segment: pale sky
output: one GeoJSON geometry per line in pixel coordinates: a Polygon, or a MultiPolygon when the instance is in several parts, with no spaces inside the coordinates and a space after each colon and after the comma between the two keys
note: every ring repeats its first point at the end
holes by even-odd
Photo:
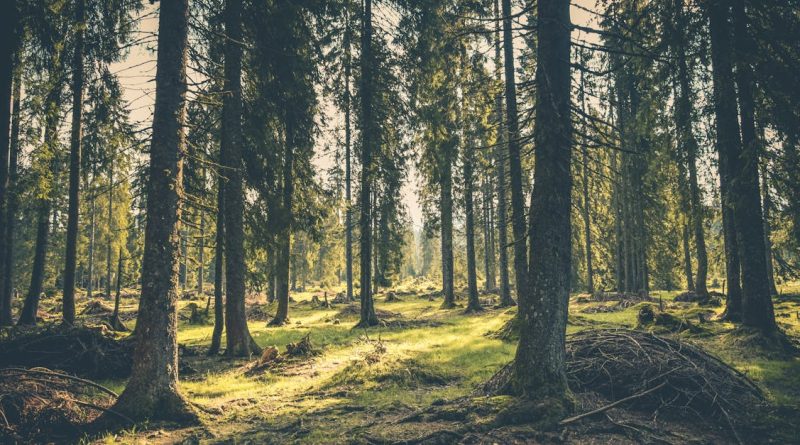
{"type": "MultiPolygon", "coordinates": [[[[147,127],[151,125],[154,102],[156,55],[154,50],[156,46],[155,36],[158,26],[158,8],[146,1],[140,24],[139,31],[135,37],[139,43],[131,47],[128,57],[112,66],[112,72],[117,74],[124,89],[124,97],[128,102],[132,120],[141,127],[147,127]]],[[[411,171],[408,183],[402,188],[403,201],[407,208],[415,228],[420,228],[422,224],[421,210],[417,197],[418,183],[419,179],[415,171],[411,171]]],[[[594,0],[573,0],[571,11],[572,22],[578,25],[590,26],[594,19],[594,15],[576,6],[592,10],[595,8],[594,0]]],[[[319,155],[314,160],[320,172],[326,170],[332,163],[331,156],[319,155]]],[[[596,35],[587,35],[578,31],[573,31],[573,40],[585,40],[596,42],[596,35]]],[[[318,141],[316,153],[322,153],[326,144],[330,145],[332,141],[327,138],[318,141]]],[[[341,122],[341,117],[328,115],[328,121],[332,123],[341,122]]],[[[322,107],[325,113],[337,113],[332,107],[322,107]]],[[[518,39],[515,43],[515,51],[519,51],[522,42],[518,39]]],[[[198,77],[198,74],[189,71],[190,79],[198,77]]]]}

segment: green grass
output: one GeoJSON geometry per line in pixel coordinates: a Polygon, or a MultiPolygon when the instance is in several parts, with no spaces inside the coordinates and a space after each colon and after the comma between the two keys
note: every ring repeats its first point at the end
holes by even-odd
{"type": "MultiPolygon", "coordinates": [[[[207,418],[204,428],[169,430],[157,442],[169,443],[195,434],[199,441],[212,443],[230,436],[235,444],[248,440],[254,443],[268,442],[279,436],[282,442],[317,443],[341,443],[343,435],[356,433],[380,416],[398,415],[428,406],[440,399],[451,400],[469,394],[512,358],[517,345],[486,336],[514,317],[515,310],[489,310],[477,315],[465,315],[462,309],[440,310],[441,301],[418,297],[429,292],[427,283],[399,286],[402,301],[385,304],[383,294],[376,298],[376,308],[399,314],[404,324],[354,330],[355,317],[337,318],[343,304],[330,309],[315,308],[308,304],[313,292],[294,293],[290,312],[290,323],[282,327],[267,327],[266,321],[250,321],[249,327],[259,346],[276,346],[283,352],[288,343],[297,341],[307,334],[321,353],[307,359],[288,363],[255,375],[245,373],[249,361],[245,359],[232,360],[201,354],[186,360],[200,372],[181,381],[181,390],[193,402],[201,406],[207,418]],[[293,425],[299,418],[303,421],[301,426],[293,425]]],[[[711,322],[702,324],[708,335],[679,334],[682,338],[705,348],[759,382],[772,402],[797,408],[800,397],[800,359],[775,357],[747,348],[730,323],[711,322]]],[[[639,305],[614,312],[590,313],[583,310],[607,303],[579,302],[572,298],[568,332],[605,327],[636,327],[639,305]]],[[[203,352],[210,342],[212,325],[191,325],[181,320],[179,327],[179,342],[203,352]]],[[[699,312],[719,314],[724,308],[698,308],[696,304],[673,302],[676,292],[659,292],[669,314],[695,321],[699,312]]],[[[779,319],[788,334],[800,338],[800,320],[794,315],[800,308],[800,298],[788,297],[775,304],[779,319]]],[[[148,436],[141,428],[118,435],[100,438],[100,443],[138,443],[148,436]]],[[[124,381],[101,382],[119,393],[124,387],[124,381]]],[[[785,292],[800,292],[800,285],[784,286],[785,292]]],[[[126,310],[136,311],[132,300],[124,302],[126,310]]],[[[182,309],[189,302],[181,301],[182,309]]]]}

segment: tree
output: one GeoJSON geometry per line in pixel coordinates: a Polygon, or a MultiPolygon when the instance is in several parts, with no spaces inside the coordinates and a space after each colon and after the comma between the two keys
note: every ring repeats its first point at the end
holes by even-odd
{"type": "Polygon", "coordinates": [[[178,384],[177,318],[176,314],[178,251],[180,223],[180,200],[183,194],[182,183],[183,152],[185,143],[183,127],[185,111],[186,81],[186,63],[188,40],[188,0],[162,0],[160,7],[156,85],[156,97],[148,183],[144,258],[142,264],[142,289],[135,338],[136,344],[132,361],[131,378],[112,409],[134,420],[155,419],[186,421],[197,421],[196,415],[179,391],[178,384]]]}
{"type": "MultiPolygon", "coordinates": [[[[5,282],[13,279],[6,274],[7,269],[5,265],[7,244],[6,233],[6,198],[9,174],[8,165],[10,154],[12,109],[14,104],[13,90],[15,62],[15,55],[18,50],[17,38],[18,28],[17,20],[18,8],[17,1],[5,1],[0,12],[0,27],[3,31],[0,35],[0,85],[0,290],[6,287],[5,282]]],[[[8,325],[12,323],[11,315],[10,299],[3,298],[0,302],[0,325],[8,325]]]]}
{"type": "Polygon", "coordinates": [[[360,319],[357,326],[364,327],[378,325],[378,320],[375,313],[373,296],[371,292],[371,272],[372,236],[370,225],[372,220],[371,213],[371,187],[373,179],[373,168],[372,151],[376,142],[374,135],[376,125],[373,114],[374,60],[372,56],[372,0],[364,0],[361,21],[361,54],[360,62],[361,76],[359,88],[361,103],[360,117],[361,129],[361,151],[360,206],[359,226],[360,232],[360,319]]]}
{"type": "Polygon", "coordinates": [[[77,0],[75,7],[75,16],[76,38],[72,63],[72,121],[70,142],[69,193],[67,232],[66,259],[64,274],[64,279],[62,309],[63,323],[71,325],[75,320],[75,273],[77,257],[77,249],[79,206],[79,196],[81,161],[82,125],[84,84],[84,62],[85,0],[77,0]]]}
{"type": "Polygon", "coordinates": [[[225,176],[228,180],[224,185],[226,301],[225,306],[226,356],[248,356],[254,353],[259,353],[260,349],[251,336],[248,328],[245,307],[245,264],[243,215],[244,209],[244,194],[242,174],[243,165],[242,154],[242,92],[241,83],[242,61],[242,0],[226,0],[224,14],[226,39],[224,44],[225,76],[222,115],[222,127],[221,150],[225,176]]]}
{"type": "MultiPolygon", "coordinates": [[[[529,274],[530,283],[520,295],[520,339],[515,357],[510,390],[515,394],[534,399],[554,398],[556,404],[555,409],[567,410],[567,387],[565,342],[571,261],[571,206],[572,178],[570,172],[572,141],[570,98],[570,21],[568,0],[539,0],[537,6],[537,69],[536,126],[533,133],[536,146],[533,195],[531,201],[529,234],[531,259],[529,274]]],[[[510,22],[508,11],[504,11],[505,19],[510,22]]]]}
{"type": "Polygon", "coordinates": [[[732,14],[734,51],[735,81],[737,88],[741,126],[741,144],[732,145],[731,160],[735,175],[732,183],[734,198],[734,216],[736,223],[742,274],[743,303],[742,308],[742,321],[745,326],[756,328],[769,335],[778,331],[769,286],[766,250],[758,171],[759,145],[756,139],[753,71],[749,59],[753,45],[748,32],[748,20],[743,0],[732,0],[732,14]]]}
{"type": "Polygon", "coordinates": [[[504,64],[506,111],[506,142],[508,149],[508,158],[510,181],[511,205],[511,215],[514,252],[514,266],[516,286],[516,290],[518,297],[526,292],[526,288],[528,268],[525,206],[522,188],[521,139],[517,106],[517,100],[513,38],[511,0],[502,0],[504,64]]]}
{"type": "MultiPolygon", "coordinates": [[[[507,228],[506,158],[505,140],[506,130],[504,123],[503,96],[502,90],[498,90],[495,97],[496,117],[496,140],[495,155],[498,208],[498,236],[500,279],[500,305],[504,307],[516,305],[510,293],[508,269],[507,228]]],[[[494,0],[495,29],[494,27],[495,75],[497,83],[503,86],[503,79],[501,73],[502,65],[501,50],[500,23],[501,19],[499,7],[499,0],[494,0]]]]}

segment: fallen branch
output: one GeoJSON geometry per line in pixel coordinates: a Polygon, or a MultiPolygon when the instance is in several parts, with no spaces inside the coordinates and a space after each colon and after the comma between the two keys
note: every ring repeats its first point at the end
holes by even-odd
{"type": "Polygon", "coordinates": [[[564,419],[559,422],[559,425],[566,425],[597,414],[602,413],[619,405],[635,399],[637,399],[655,391],[665,386],[668,383],[665,381],[658,385],[645,391],[629,396],[599,408],[579,415],[564,419]]]}
{"type": "Polygon", "coordinates": [[[118,394],[104,386],[92,381],[69,375],[39,368],[33,368],[29,369],[12,367],[3,369],[3,371],[14,371],[24,373],[29,373],[45,375],[59,377],[79,382],[100,390],[118,399],[118,394]]]}

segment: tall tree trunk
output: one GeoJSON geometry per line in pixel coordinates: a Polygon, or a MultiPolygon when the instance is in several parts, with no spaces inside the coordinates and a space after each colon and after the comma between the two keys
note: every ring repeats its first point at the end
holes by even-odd
{"type": "MultiPolygon", "coordinates": [[[[89,197],[90,203],[90,218],[88,256],[88,272],[89,278],[88,282],[87,297],[91,299],[94,288],[94,256],[96,228],[96,195],[97,191],[91,188],[89,197]]],[[[93,183],[96,175],[92,173],[92,183],[93,183]]]]}
{"type": "Polygon", "coordinates": [[[734,151],[732,158],[735,166],[736,178],[733,182],[734,198],[734,216],[736,223],[742,274],[743,303],[742,320],[743,324],[758,329],[767,334],[772,334],[778,330],[771,298],[764,240],[764,230],[758,174],[759,147],[756,138],[755,124],[754,87],[752,68],[749,64],[749,59],[753,45],[747,33],[747,19],[743,0],[733,0],[733,22],[735,57],[735,79],[738,93],[741,127],[742,144],[733,146],[740,149],[738,153],[734,151]]]}
{"type": "MultiPolygon", "coordinates": [[[[0,290],[2,296],[0,302],[0,307],[11,309],[12,296],[14,287],[14,243],[16,216],[19,204],[18,175],[18,161],[20,148],[19,137],[20,132],[21,84],[21,76],[18,69],[16,76],[13,94],[14,98],[12,110],[13,121],[11,129],[10,152],[6,216],[6,230],[4,234],[6,247],[2,273],[6,277],[2,282],[3,286],[0,290]]],[[[8,317],[8,322],[12,322],[11,314],[3,309],[2,318],[8,317]]]]}
{"type": "Polygon", "coordinates": [[[463,170],[464,178],[464,197],[465,201],[466,237],[467,270],[468,282],[468,304],[466,310],[468,312],[482,311],[478,293],[475,252],[475,230],[473,202],[473,155],[471,147],[463,146],[465,158],[463,170]]]}
{"type": "Polygon", "coordinates": [[[106,246],[106,278],[105,282],[106,288],[106,297],[110,298],[112,290],[112,248],[114,237],[113,217],[114,175],[113,159],[111,164],[109,166],[109,181],[108,194],[107,217],[108,236],[106,246]]]}
{"type": "Polygon", "coordinates": [[[270,304],[276,300],[276,254],[275,239],[270,243],[270,247],[267,252],[267,264],[268,272],[267,299],[270,304]]]}
{"type": "Polygon", "coordinates": [[[123,263],[124,259],[121,245],[118,252],[118,260],[116,280],[115,293],[114,309],[110,319],[110,326],[116,331],[128,331],[127,327],[123,323],[119,316],[119,309],[120,305],[121,291],[123,268],[123,263]]]}
{"type": "Polygon", "coordinates": [[[354,300],[353,291],[353,276],[352,223],[351,170],[351,96],[350,89],[351,67],[351,40],[350,15],[348,10],[347,15],[345,35],[345,53],[346,57],[345,66],[345,93],[344,97],[345,119],[345,202],[346,210],[345,219],[346,243],[345,247],[346,251],[346,298],[348,302],[354,300]]]}
{"type": "Polygon", "coordinates": [[[571,203],[572,181],[571,172],[572,134],[570,110],[570,31],[569,0],[538,0],[538,21],[537,34],[538,40],[536,82],[537,86],[535,116],[537,124],[534,130],[535,152],[534,186],[530,212],[531,216],[529,235],[531,239],[531,263],[529,273],[530,282],[520,301],[520,339],[515,358],[511,390],[516,394],[535,399],[546,398],[559,401],[552,409],[564,411],[568,410],[565,342],[571,270],[571,203]]]}
{"type": "MultiPolygon", "coordinates": [[[[205,253],[205,210],[199,207],[198,211],[200,216],[199,229],[198,264],[197,275],[198,295],[204,295],[204,291],[205,253]]],[[[206,184],[206,172],[205,167],[203,167],[202,174],[203,187],[205,188],[206,184]]]]}
{"type": "Polygon", "coordinates": [[[506,116],[507,120],[506,131],[510,180],[513,241],[514,251],[514,265],[517,297],[525,293],[526,279],[528,271],[525,206],[522,188],[522,174],[519,122],[518,118],[516,88],[514,73],[515,67],[513,39],[511,0],[502,0],[503,26],[503,32],[506,108],[506,116]]]}
{"type": "Polygon", "coordinates": [[[688,221],[684,220],[682,223],[682,238],[684,258],[684,272],[687,285],[687,290],[690,292],[696,292],[695,284],[693,276],[692,263],[690,244],[690,233],[688,221]]]}
{"type": "Polygon", "coordinates": [[[372,158],[373,145],[377,143],[374,133],[376,124],[373,110],[374,62],[372,52],[372,0],[364,0],[362,13],[361,58],[360,62],[361,74],[360,96],[361,100],[361,121],[362,125],[361,134],[362,141],[361,158],[360,216],[359,220],[360,232],[360,320],[357,326],[364,327],[377,325],[378,321],[374,308],[374,302],[371,290],[371,271],[370,262],[372,250],[371,232],[370,228],[371,216],[370,200],[374,169],[372,158]]]}
{"type": "Polygon", "coordinates": [[[63,323],[72,325],[75,320],[75,271],[76,267],[79,214],[81,156],[83,100],[84,88],[84,54],[85,0],[77,0],[75,6],[75,16],[73,25],[76,29],[75,44],[72,67],[73,78],[72,89],[72,123],[71,130],[67,229],[62,311],[63,323]]]}
{"type": "Polygon", "coordinates": [[[226,302],[225,307],[226,355],[230,357],[237,356],[247,357],[254,353],[259,353],[260,349],[251,336],[247,323],[245,304],[245,272],[243,215],[244,209],[244,196],[242,172],[243,165],[242,152],[242,92],[241,83],[242,61],[242,0],[225,0],[224,16],[226,37],[224,47],[224,90],[222,114],[222,135],[221,142],[226,176],[228,180],[224,187],[225,199],[225,248],[226,302]]]}
{"type": "Polygon", "coordinates": [[[454,280],[453,227],[452,170],[453,159],[451,141],[446,141],[441,148],[439,169],[440,173],[440,198],[441,246],[442,274],[442,291],[444,298],[441,308],[455,308],[454,280]]]}
{"type": "Polygon", "coordinates": [[[221,339],[225,324],[224,321],[224,301],[223,296],[224,262],[225,229],[224,225],[225,205],[224,179],[218,174],[217,208],[215,242],[214,275],[214,326],[208,355],[217,355],[221,346],[221,339]]]}
{"type": "MultiPolygon", "coordinates": [[[[505,144],[506,130],[504,124],[503,94],[499,91],[495,97],[495,108],[497,131],[497,142],[494,150],[496,169],[498,202],[497,207],[499,263],[500,291],[500,307],[512,306],[516,304],[510,293],[510,287],[508,257],[508,243],[507,230],[508,224],[507,209],[506,176],[507,148],[505,144]]],[[[499,0],[494,0],[495,24],[495,77],[498,83],[502,82],[501,68],[502,62],[501,54],[500,17],[499,0]]]]}
{"type": "MultiPolygon", "coordinates": [[[[183,126],[185,117],[186,71],[188,24],[188,0],[162,0],[160,6],[155,106],[150,157],[144,252],[141,276],[142,287],[135,338],[136,344],[132,361],[131,376],[124,390],[112,409],[134,420],[156,419],[197,422],[198,418],[180,392],[178,385],[177,314],[177,254],[180,224],[180,200],[183,194],[183,156],[185,145],[183,126]]],[[[110,421],[119,421],[111,413],[103,416],[110,421]]]]}
{"type": "MultiPolygon", "coordinates": [[[[37,319],[38,307],[42,291],[45,272],[45,267],[50,230],[50,218],[52,211],[52,196],[40,197],[37,204],[37,231],[31,275],[30,284],[18,323],[22,325],[36,325],[37,319]]],[[[59,61],[61,55],[55,54],[53,72],[49,75],[50,90],[47,95],[46,102],[47,117],[45,121],[44,139],[43,144],[48,150],[55,151],[58,136],[59,118],[61,83],[61,72],[63,67],[59,61]]],[[[51,162],[51,169],[55,178],[57,169],[57,157],[54,153],[51,162]]],[[[4,305],[3,319],[11,320],[10,307],[4,305]]]]}
{"type": "MultiPolygon", "coordinates": [[[[284,153],[283,176],[283,187],[282,202],[280,211],[279,230],[277,238],[278,249],[276,263],[277,287],[276,297],[278,301],[278,305],[275,317],[269,324],[273,326],[280,326],[288,322],[289,290],[290,266],[291,253],[293,174],[294,127],[287,122],[286,129],[286,137],[284,153]]],[[[299,271],[294,269],[291,278],[295,281],[299,271]]]]}
{"type": "MultiPolygon", "coordinates": [[[[588,294],[594,294],[594,285],[592,257],[592,249],[590,203],[589,189],[590,189],[588,145],[585,141],[581,146],[582,158],[582,184],[583,200],[582,212],[584,228],[585,259],[586,263],[586,282],[588,294]]],[[[580,74],[580,86],[579,97],[582,114],[586,116],[585,95],[585,88],[586,84],[583,75],[583,71],[580,74]]],[[[585,128],[585,117],[581,117],[581,125],[585,128]]]]}
{"type": "Polygon", "coordinates": [[[717,149],[719,156],[720,183],[726,259],[726,270],[728,290],[725,317],[731,321],[741,321],[743,304],[740,286],[740,257],[737,236],[738,229],[734,211],[736,198],[733,185],[739,149],[740,141],[730,42],[731,41],[730,16],[727,0],[712,0],[707,5],[710,25],[712,61],[712,74],[714,90],[714,106],[716,118],[717,149]]]}
{"type": "Polygon", "coordinates": [[[483,217],[483,232],[484,254],[484,270],[485,278],[484,289],[488,292],[496,288],[494,248],[494,243],[493,234],[494,228],[492,222],[493,213],[492,198],[493,200],[491,182],[487,176],[482,180],[482,189],[481,193],[482,197],[483,217]]]}
{"type": "Polygon", "coordinates": [[[689,176],[689,192],[690,220],[695,243],[697,262],[697,271],[696,282],[693,287],[696,293],[704,298],[708,296],[708,292],[706,284],[707,279],[708,263],[703,224],[703,211],[697,175],[697,160],[698,144],[692,129],[692,94],[686,52],[686,37],[687,27],[684,10],[683,0],[676,0],[677,32],[676,55],[678,67],[678,75],[680,87],[680,93],[677,98],[676,109],[676,118],[677,136],[686,160],[689,176]]]}
{"type": "MultiPolygon", "coordinates": [[[[18,50],[17,33],[19,29],[17,22],[17,1],[5,1],[0,12],[0,235],[0,264],[0,290],[6,287],[5,282],[11,280],[10,276],[6,275],[5,261],[7,257],[6,250],[6,215],[6,195],[9,173],[8,166],[10,153],[12,108],[14,104],[13,89],[15,65],[15,55],[18,50]]],[[[10,296],[7,302],[5,297],[0,302],[0,325],[8,325],[12,324],[10,301],[10,296]]]]}
{"type": "Polygon", "coordinates": [[[764,239],[766,258],[767,273],[769,281],[770,295],[778,295],[774,279],[773,258],[772,250],[770,213],[773,205],[770,190],[770,184],[766,166],[766,159],[761,164],[761,175],[763,195],[763,209],[764,239]]]}

